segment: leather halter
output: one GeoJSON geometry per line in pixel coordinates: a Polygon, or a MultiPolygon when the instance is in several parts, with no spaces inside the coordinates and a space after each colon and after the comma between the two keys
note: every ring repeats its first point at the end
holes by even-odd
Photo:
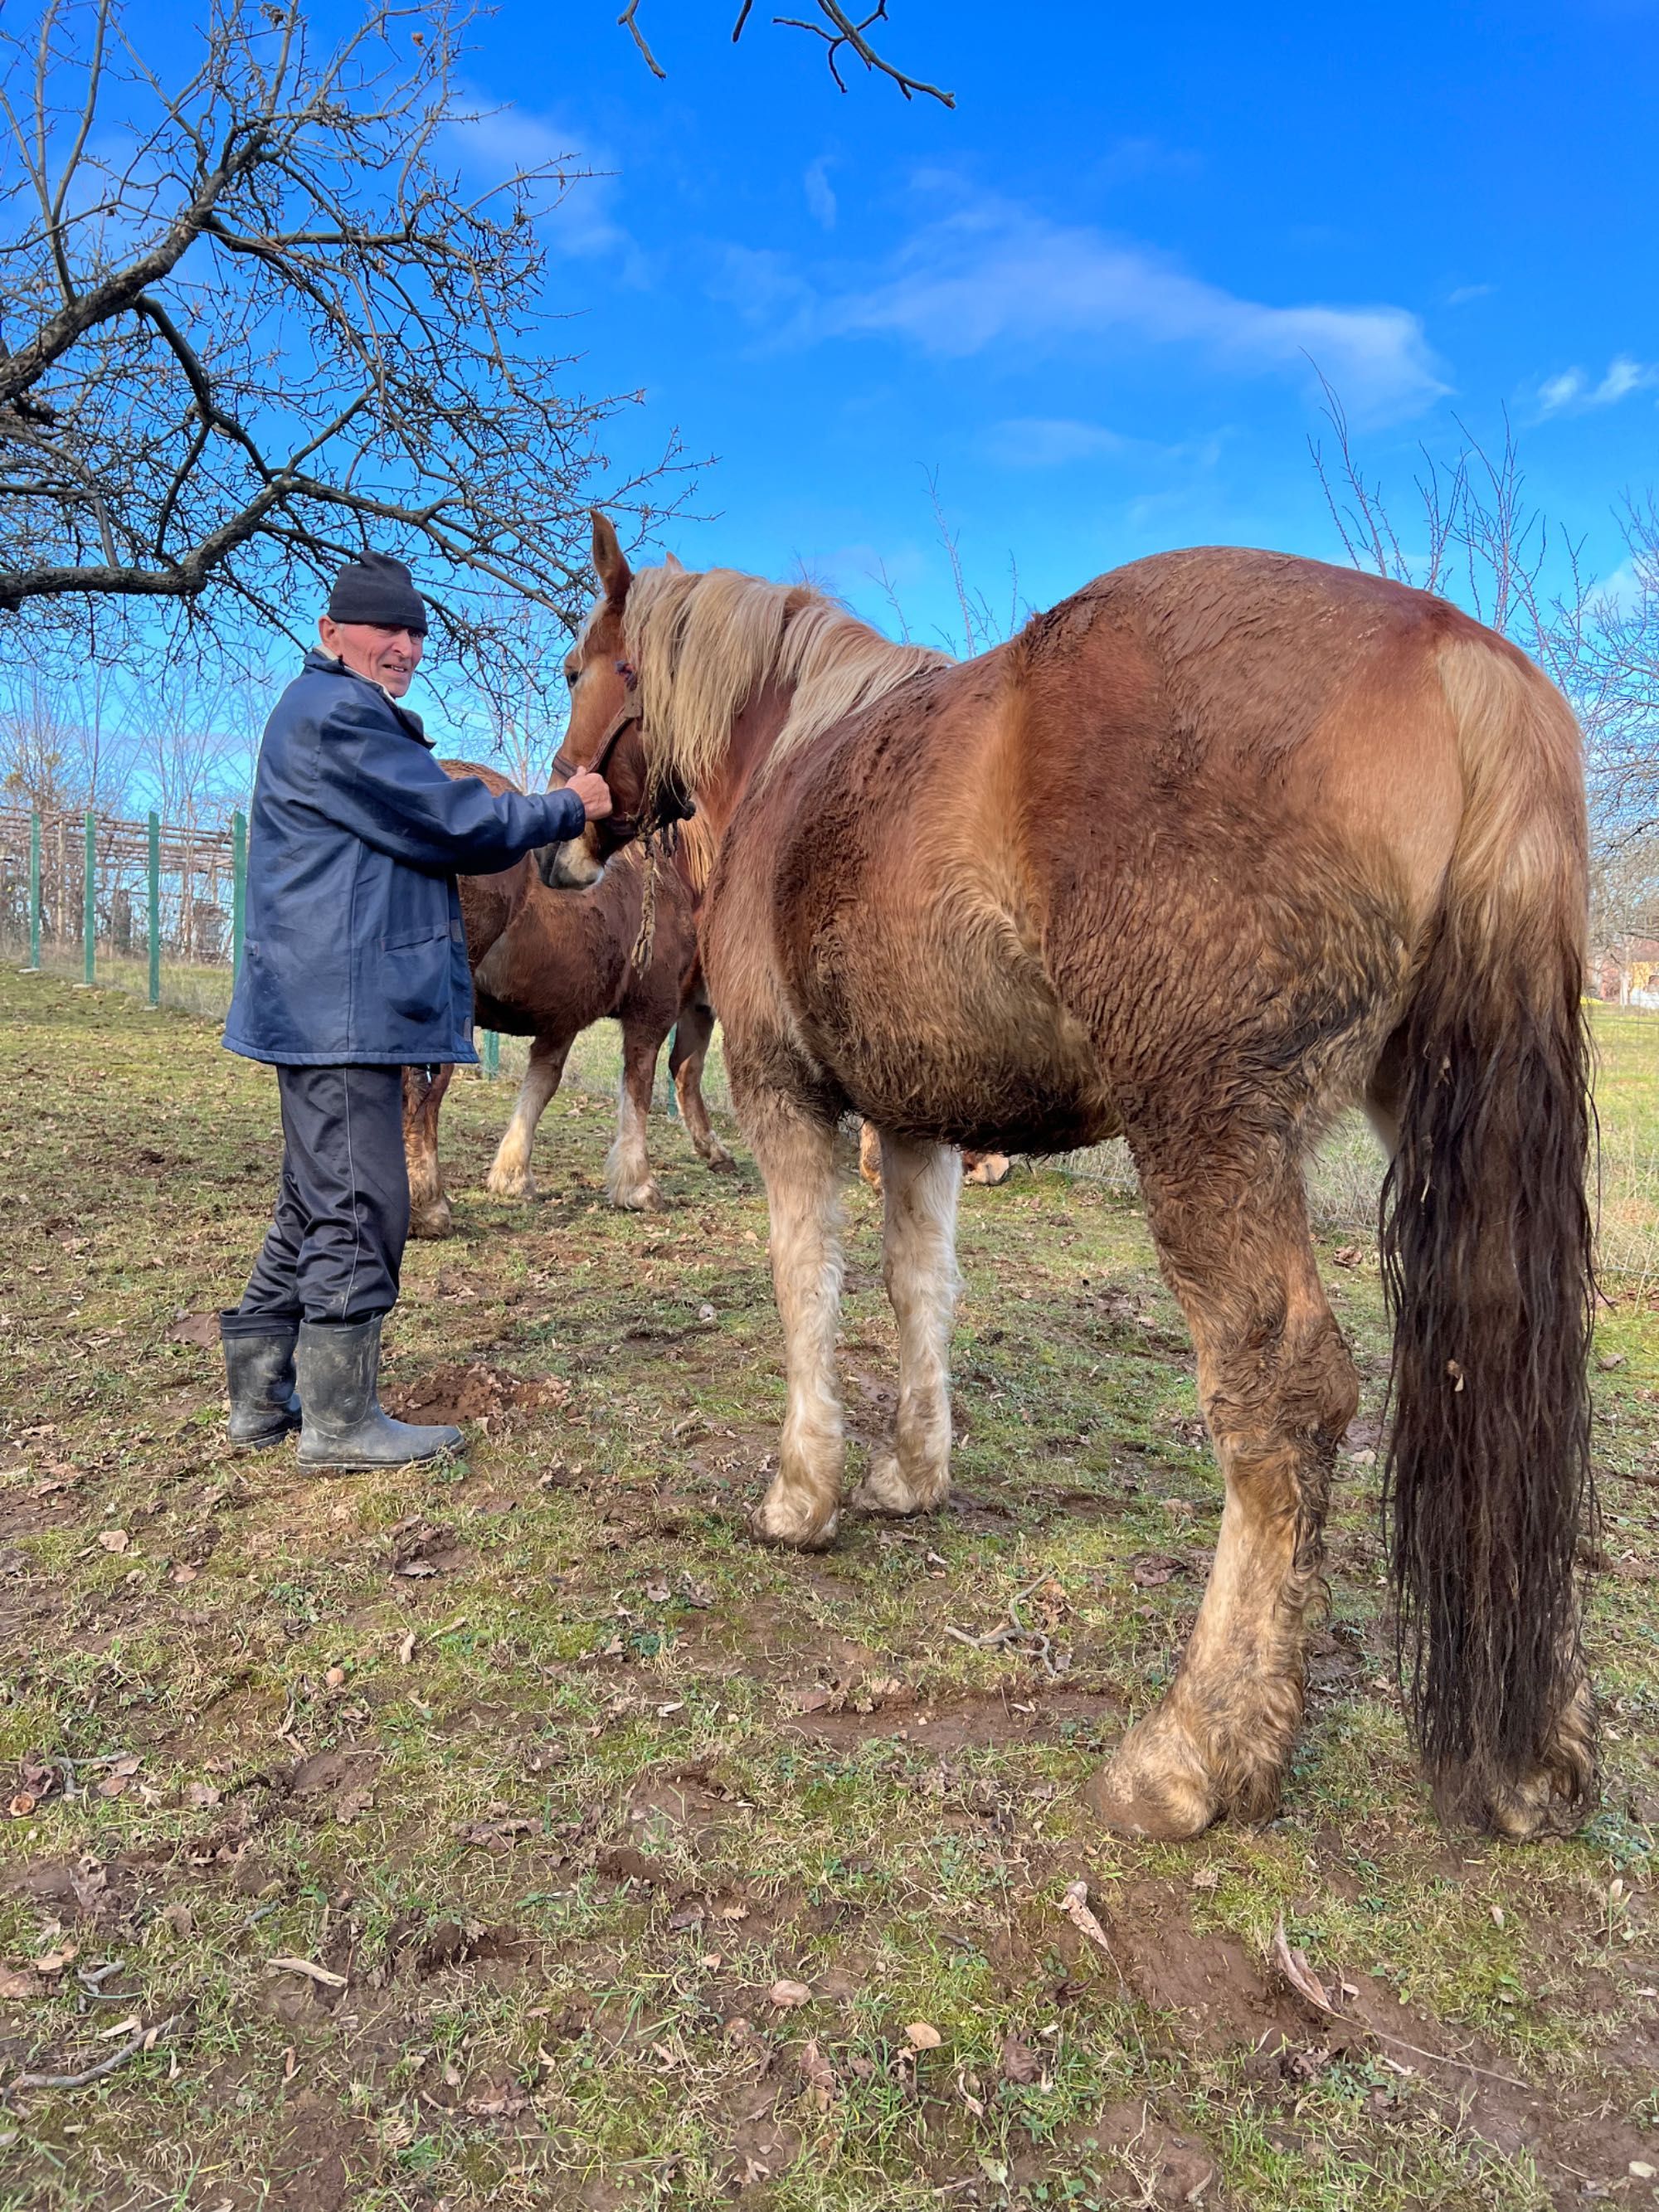
{"type": "MultiPolygon", "coordinates": [[[[590,762],[580,764],[567,758],[562,744],[550,764],[552,771],[568,780],[580,771],[604,775],[612,751],[623,732],[633,723],[644,721],[635,671],[627,662],[618,662],[616,666],[624,680],[624,697],[603,735],[590,762]]],[[[656,836],[675,832],[679,821],[690,818],[696,809],[688,798],[682,803],[673,799],[665,811],[659,801],[653,805],[649,817],[629,817],[615,811],[610,817],[613,835],[624,842],[642,836],[647,842],[656,836]]]]}

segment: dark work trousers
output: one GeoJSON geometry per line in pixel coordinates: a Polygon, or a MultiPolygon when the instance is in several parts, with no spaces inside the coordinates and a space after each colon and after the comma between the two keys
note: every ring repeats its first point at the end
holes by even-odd
{"type": "Polygon", "coordinates": [[[395,1303],[410,1219],[410,1200],[403,1133],[403,1070],[394,1066],[277,1066],[276,1072],[286,1148],[274,1219],[241,1302],[240,1312],[318,1322],[359,1322],[387,1312],[395,1303]]]}

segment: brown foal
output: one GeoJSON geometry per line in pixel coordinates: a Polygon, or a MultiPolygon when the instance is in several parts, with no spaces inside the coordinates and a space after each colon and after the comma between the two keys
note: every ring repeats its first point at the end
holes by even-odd
{"type": "MultiPolygon", "coordinates": [[[[495,1197],[533,1199],[532,1147],[540,1119],[558,1088],[570,1048],[580,1032],[602,1018],[615,1018],[621,1031],[623,1060],[617,1137],[605,1162],[606,1195],[618,1207],[644,1211],[661,1203],[647,1147],[647,1115],[661,1045],[672,1029],[670,1065],[686,1133],[710,1169],[730,1169],[732,1160],[710,1125],[700,1082],[714,1024],[696,955],[696,915],[708,849],[691,836],[670,859],[634,851],[593,883],[578,860],[579,887],[550,888],[534,855],[497,874],[460,878],[461,903],[481,1026],[533,1039],[514,1113],[485,1180],[495,1197]]],[[[412,1234],[435,1238],[450,1235],[453,1218],[438,1155],[438,1117],[453,1070],[404,1072],[404,1142],[410,1185],[412,1234]]],[[[494,769],[447,761],[450,774],[478,776],[495,792],[514,787],[494,769]]]]}
{"type": "MultiPolygon", "coordinates": [[[[1226,1498],[1213,1571],[1177,1680],[1129,1733],[1091,1792],[1102,1815],[1126,1831],[1170,1838],[1274,1806],[1303,1707],[1305,1630],[1323,1594],[1322,1527],[1334,1455],[1358,1399],[1355,1369],[1325,1298],[1309,1232],[1301,1170],[1309,1146],[1341,1108],[1364,1105],[1389,1148],[1382,1261],[1396,1338],[1386,1490],[1408,1712],[1442,1809],[1516,1837],[1577,1821],[1594,1791],[1594,1715],[1580,1654],[1572,1556],[1588,1490],[1587,1064],[1581,1012],[1587,844],[1579,733],[1565,702],[1521,653],[1446,603],[1386,580],[1263,552],[1201,549],[1151,558],[1098,579],[995,650],[959,665],[886,641],[817,593],[724,572],[630,571],[608,523],[595,518],[594,562],[604,589],[569,663],[576,684],[567,758],[584,762],[635,684],[638,709],[607,767],[621,811],[649,819],[654,793],[690,787],[721,842],[703,919],[703,952],[738,1112],[766,1180],[789,1392],[778,1471],[753,1524],[768,1541],[828,1544],[842,1507],[843,1429],[833,1358],[842,1267],[834,1136],[849,1110],[882,1133],[886,1277],[901,1346],[896,1431],[852,1502],[888,1514],[938,1508],[950,1480],[949,1346],[959,1146],[1042,1153],[1127,1137],[1164,1271],[1187,1316],[1226,1498]]],[[[586,832],[596,861],[617,842],[604,822],[586,832]]]]}

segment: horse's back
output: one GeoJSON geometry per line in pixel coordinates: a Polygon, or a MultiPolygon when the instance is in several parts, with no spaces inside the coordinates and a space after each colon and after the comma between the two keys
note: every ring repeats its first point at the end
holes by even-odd
{"type": "Polygon", "coordinates": [[[1462,789],[1455,733],[1437,673],[1447,639],[1490,636],[1444,603],[1387,580],[1278,555],[1230,548],[1158,555],[1097,579],[979,660],[919,675],[770,769],[732,823],[710,920],[717,1001],[732,1030],[722,993],[773,992],[769,1011],[852,1103],[880,1124],[953,1139],[1049,1150],[1088,1141],[1113,1127],[1124,1100],[1169,1082],[1183,1054],[1220,1069],[1234,1056],[1285,1060],[1351,1091],[1401,1003],[1456,837],[1462,789]],[[726,901],[745,911],[732,932],[718,910],[726,901]]]}

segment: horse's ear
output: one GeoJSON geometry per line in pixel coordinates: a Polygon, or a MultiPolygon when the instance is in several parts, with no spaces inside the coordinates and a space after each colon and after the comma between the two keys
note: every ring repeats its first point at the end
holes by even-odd
{"type": "Polygon", "coordinates": [[[626,598],[632,574],[612,524],[600,510],[591,510],[592,564],[610,604],[619,607],[626,598]]]}
{"type": "Polygon", "coordinates": [[[684,573],[684,565],[672,550],[665,551],[664,565],[668,571],[674,573],[684,573]]]}

